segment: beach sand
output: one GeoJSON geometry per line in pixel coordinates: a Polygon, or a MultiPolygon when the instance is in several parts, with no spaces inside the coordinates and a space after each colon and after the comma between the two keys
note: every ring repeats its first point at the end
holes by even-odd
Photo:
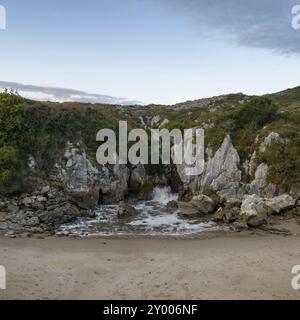
{"type": "Polygon", "coordinates": [[[102,239],[51,238],[41,239],[32,238],[18,239],[0,238],[0,265],[6,266],[7,278],[7,290],[0,290],[0,299],[300,299],[300,291],[292,290],[291,281],[293,276],[291,272],[293,265],[300,265],[300,239],[299,226],[292,236],[286,237],[258,232],[248,232],[237,234],[212,234],[204,239],[102,239]]]}

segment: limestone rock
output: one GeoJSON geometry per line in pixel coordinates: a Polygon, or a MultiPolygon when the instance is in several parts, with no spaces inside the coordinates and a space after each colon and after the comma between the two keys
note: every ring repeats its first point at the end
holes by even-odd
{"type": "Polygon", "coordinates": [[[267,206],[271,208],[277,213],[279,213],[284,210],[292,209],[296,204],[296,200],[294,199],[289,195],[280,195],[282,196],[278,196],[271,199],[266,199],[265,202],[267,206]]]}
{"type": "Polygon", "coordinates": [[[261,144],[259,148],[259,150],[262,154],[263,153],[266,151],[267,147],[270,147],[272,144],[273,143],[280,140],[280,136],[279,134],[275,132],[271,132],[264,140],[261,144]]]}
{"type": "Polygon", "coordinates": [[[236,197],[238,198],[243,195],[243,190],[241,184],[242,174],[239,168],[240,164],[240,158],[237,151],[232,144],[231,140],[228,135],[224,140],[222,145],[216,153],[213,158],[209,159],[206,166],[206,169],[202,177],[201,184],[201,190],[204,194],[208,190],[212,190],[225,197],[232,198],[236,197]]]}
{"type": "Polygon", "coordinates": [[[247,195],[245,196],[241,206],[241,215],[245,215],[247,218],[255,216],[265,216],[274,212],[271,208],[267,206],[263,198],[260,197],[254,194],[252,195],[247,195]]]}
{"type": "Polygon", "coordinates": [[[214,200],[207,196],[203,195],[198,195],[200,196],[195,196],[191,201],[187,202],[178,202],[178,208],[181,213],[187,215],[199,215],[203,216],[214,212],[216,208],[216,203],[214,200]]]}
{"type": "Polygon", "coordinates": [[[263,197],[273,197],[276,195],[277,191],[277,186],[268,182],[268,165],[264,163],[261,163],[257,168],[255,174],[255,179],[251,182],[250,186],[249,190],[250,189],[249,193],[252,194],[256,194],[263,197]]]}
{"type": "Polygon", "coordinates": [[[134,207],[123,201],[122,200],[119,204],[118,213],[118,217],[120,218],[124,218],[134,216],[138,214],[138,212],[134,207]]]}

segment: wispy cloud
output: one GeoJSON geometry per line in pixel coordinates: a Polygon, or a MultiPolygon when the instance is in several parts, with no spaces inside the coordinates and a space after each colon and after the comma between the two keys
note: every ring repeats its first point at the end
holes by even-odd
{"type": "Polygon", "coordinates": [[[11,89],[18,90],[19,94],[26,98],[34,100],[45,101],[60,102],[64,102],[73,101],[87,103],[98,103],[118,105],[130,105],[141,104],[141,102],[133,100],[122,98],[118,98],[105,95],[96,94],[92,94],[81,91],[71,89],[50,87],[45,87],[30,85],[19,84],[21,83],[0,81],[0,90],[6,88],[11,89]]]}
{"type": "Polygon", "coordinates": [[[183,0],[144,0],[158,3],[171,12],[186,17],[194,23],[195,32],[201,35],[213,37],[217,36],[228,41],[232,41],[239,45],[251,47],[258,47],[273,50],[279,53],[286,54],[300,54],[300,32],[293,29],[291,25],[292,21],[292,9],[294,5],[300,4],[300,0],[183,0]]]}

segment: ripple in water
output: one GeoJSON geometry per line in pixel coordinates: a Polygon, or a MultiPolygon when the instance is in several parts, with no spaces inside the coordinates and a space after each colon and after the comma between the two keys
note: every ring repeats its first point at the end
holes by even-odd
{"type": "Polygon", "coordinates": [[[168,236],[189,235],[199,233],[205,231],[211,231],[219,229],[213,222],[204,223],[198,220],[182,216],[177,210],[167,208],[168,201],[177,200],[177,195],[172,193],[170,187],[155,188],[153,192],[153,200],[140,202],[133,206],[138,211],[138,215],[131,217],[120,219],[117,218],[118,205],[108,205],[100,206],[96,211],[96,215],[95,219],[81,218],[73,223],[65,224],[59,227],[56,232],[57,235],[71,235],[83,237],[106,236],[129,236],[133,235],[168,236]]]}

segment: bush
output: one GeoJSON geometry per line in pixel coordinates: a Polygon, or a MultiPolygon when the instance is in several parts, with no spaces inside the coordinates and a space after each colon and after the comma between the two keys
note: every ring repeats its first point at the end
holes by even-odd
{"type": "Polygon", "coordinates": [[[267,124],[275,120],[278,116],[278,106],[270,98],[260,97],[258,98],[254,98],[248,102],[240,109],[232,114],[232,117],[234,121],[234,130],[238,130],[250,125],[254,128],[259,129],[263,128],[267,124]]]}
{"type": "Polygon", "coordinates": [[[10,146],[5,146],[0,148],[0,184],[3,185],[8,185],[10,181],[16,177],[20,169],[20,162],[18,158],[17,151],[16,149],[10,146]]]}

